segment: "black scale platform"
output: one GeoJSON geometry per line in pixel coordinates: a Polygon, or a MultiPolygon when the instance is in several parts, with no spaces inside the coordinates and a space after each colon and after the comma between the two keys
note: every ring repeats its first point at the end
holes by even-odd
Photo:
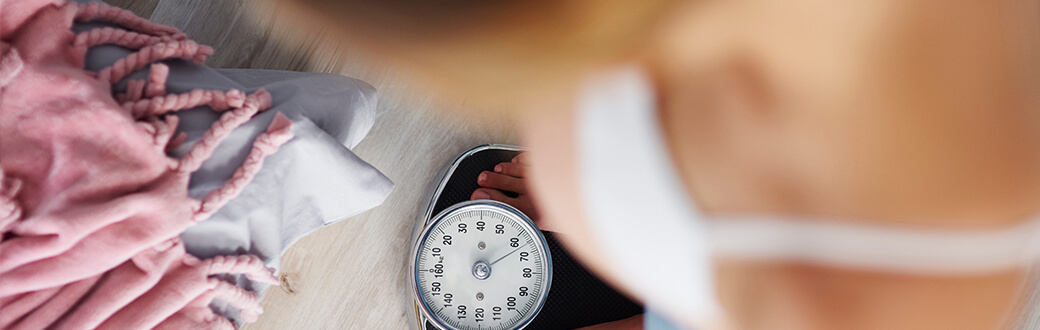
{"type": "MultiPolygon", "coordinates": [[[[643,313],[643,308],[614,290],[583,268],[564,248],[556,239],[552,232],[542,231],[548,241],[553,267],[553,278],[545,306],[526,329],[572,329],[631,317],[643,313]]],[[[483,171],[490,171],[499,163],[508,162],[520,152],[498,149],[481,150],[468,157],[458,164],[437,200],[432,214],[436,215],[449,206],[468,200],[473,191],[479,188],[476,178],[483,171]]],[[[426,329],[436,329],[434,325],[427,323],[426,329]]]]}

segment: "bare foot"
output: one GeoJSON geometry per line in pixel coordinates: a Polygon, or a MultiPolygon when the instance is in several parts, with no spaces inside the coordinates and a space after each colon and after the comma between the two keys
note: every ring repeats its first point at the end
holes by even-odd
{"type": "Polygon", "coordinates": [[[489,199],[503,202],[517,208],[533,220],[540,229],[547,230],[542,224],[540,216],[528,191],[525,176],[528,164],[524,153],[513,158],[511,162],[504,162],[495,166],[494,171],[484,171],[477,177],[478,185],[482,187],[475,190],[471,195],[471,199],[489,199]],[[515,198],[507,196],[504,192],[511,192],[517,194],[515,198]]]}

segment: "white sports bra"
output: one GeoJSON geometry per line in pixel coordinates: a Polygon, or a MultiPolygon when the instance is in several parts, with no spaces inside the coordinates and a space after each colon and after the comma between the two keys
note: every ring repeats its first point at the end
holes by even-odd
{"type": "Polygon", "coordinates": [[[1040,219],[1005,228],[985,230],[919,229],[908,227],[858,225],[819,221],[779,221],[775,219],[736,218],[710,222],[692,203],[673,165],[657,117],[653,87],[644,72],[635,68],[625,68],[594,77],[579,96],[577,127],[580,189],[595,239],[611,261],[622,282],[652,308],[672,317],[681,315],[697,320],[711,320],[720,317],[720,307],[716,300],[712,258],[719,257],[758,260],[798,261],[837,267],[902,273],[951,275],[981,273],[1027,267],[1040,258],[1040,219]]]}

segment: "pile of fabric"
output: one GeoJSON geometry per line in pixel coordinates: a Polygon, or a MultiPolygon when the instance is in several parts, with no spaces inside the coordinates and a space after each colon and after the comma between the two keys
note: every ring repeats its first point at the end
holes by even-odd
{"type": "MultiPolygon", "coordinates": [[[[392,185],[378,171],[361,166],[346,167],[356,170],[346,184],[331,172],[330,184],[353,185],[363,190],[353,202],[330,203],[293,192],[278,173],[260,172],[265,160],[285,144],[281,153],[300,154],[308,150],[340,162],[351,158],[335,152],[361,140],[355,131],[333,140],[301,114],[263,113],[273,106],[272,95],[260,87],[248,93],[236,88],[193,89],[170,92],[171,66],[200,66],[213,50],[192,41],[173,27],[153,24],[126,11],[96,2],[80,3],[51,0],[0,0],[0,303],[0,328],[41,329],[234,328],[233,322],[212,310],[217,300],[232,306],[235,319],[250,323],[262,312],[257,293],[239,287],[260,288],[249,281],[277,284],[271,265],[289,244],[316,227],[380,204],[392,185]],[[248,237],[225,255],[192,256],[190,239],[215,235],[201,221],[241,221],[243,206],[221,209],[230,203],[254,204],[264,199],[285,209],[273,216],[282,221],[274,230],[284,234],[268,252],[248,237]],[[106,46],[126,51],[107,65],[91,71],[87,53],[106,46]],[[204,110],[213,120],[183,121],[204,110]],[[238,152],[222,152],[244,137],[238,152]],[[240,280],[219,274],[241,274],[240,280]],[[301,206],[294,200],[306,200],[309,205],[301,206]],[[264,126],[250,131],[260,120],[264,126]]],[[[302,165],[273,158],[276,170],[299,170],[302,165]]],[[[206,255],[221,249],[219,241],[196,244],[206,255]]],[[[243,81],[262,79],[241,73],[243,81]]]]}

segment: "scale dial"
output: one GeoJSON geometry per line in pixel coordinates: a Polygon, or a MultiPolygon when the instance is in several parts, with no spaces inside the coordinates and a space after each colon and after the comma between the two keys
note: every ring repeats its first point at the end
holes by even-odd
{"type": "Polygon", "coordinates": [[[487,200],[479,200],[460,203],[450,207],[431,219],[420,235],[413,252],[412,283],[422,313],[434,324],[443,329],[518,329],[528,324],[544,304],[551,282],[551,259],[545,239],[530,219],[508,204],[487,200]]]}

